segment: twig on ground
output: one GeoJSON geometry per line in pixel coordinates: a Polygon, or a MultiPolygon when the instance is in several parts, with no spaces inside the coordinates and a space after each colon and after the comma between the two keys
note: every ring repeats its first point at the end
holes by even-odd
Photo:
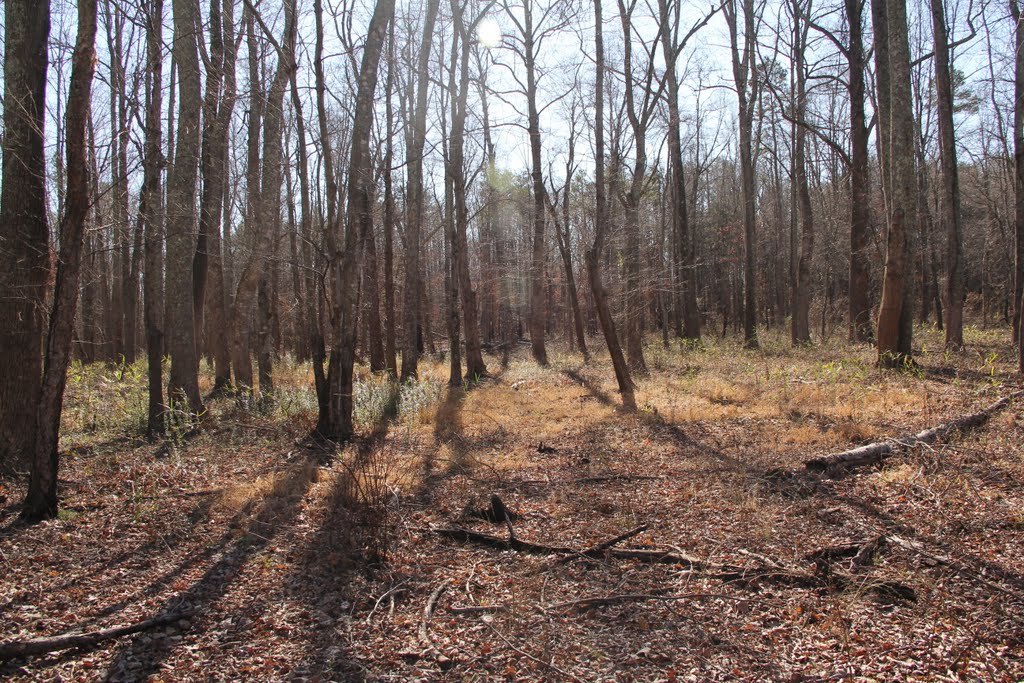
{"type": "Polygon", "coordinates": [[[429,597],[424,609],[423,616],[419,629],[419,638],[422,643],[426,645],[430,643],[429,637],[428,624],[436,608],[438,600],[441,594],[448,586],[450,579],[445,578],[438,584],[429,597]]]}

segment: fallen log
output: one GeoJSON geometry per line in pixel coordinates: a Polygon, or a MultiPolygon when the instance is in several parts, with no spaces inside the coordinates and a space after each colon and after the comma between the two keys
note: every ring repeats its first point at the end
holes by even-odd
{"type": "Polygon", "coordinates": [[[21,657],[44,654],[77,647],[88,647],[99,643],[177,622],[192,616],[195,612],[178,612],[163,615],[132,624],[123,625],[90,632],[12,641],[0,644],[0,662],[21,657]]]}
{"type": "Polygon", "coordinates": [[[805,461],[807,471],[832,475],[847,469],[879,464],[898,449],[944,441],[955,432],[963,432],[982,426],[996,413],[1007,407],[1013,400],[1024,396],[1024,391],[1018,391],[1001,399],[981,410],[917,433],[873,443],[842,452],[815,458],[805,461]]]}

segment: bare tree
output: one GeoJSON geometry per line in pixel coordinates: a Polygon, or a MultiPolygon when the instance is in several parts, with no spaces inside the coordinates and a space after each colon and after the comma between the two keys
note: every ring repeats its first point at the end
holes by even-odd
{"type": "MultiPolygon", "coordinates": [[[[172,53],[178,72],[178,88],[177,135],[167,193],[167,291],[181,293],[192,292],[193,261],[196,249],[197,222],[195,196],[200,142],[202,101],[198,51],[199,25],[194,0],[172,0],[174,31],[172,53]]],[[[191,296],[168,296],[167,313],[169,325],[167,336],[171,365],[168,393],[173,400],[187,401],[187,409],[196,414],[202,413],[204,408],[199,389],[193,301],[191,296]]]]}
{"type": "Polygon", "coordinates": [[[608,300],[608,293],[603,284],[601,272],[601,261],[607,233],[607,217],[608,207],[605,184],[604,115],[604,93],[605,67],[601,0],[594,0],[595,18],[595,53],[596,67],[594,131],[595,135],[595,194],[594,241],[586,256],[586,263],[596,310],[609,352],[624,409],[630,411],[636,410],[635,389],[629,368],[619,342],[608,300]]]}
{"type": "Polygon", "coordinates": [[[25,519],[35,521],[56,517],[58,512],[57,478],[59,429],[76,312],[85,229],[90,200],[86,143],[86,124],[96,59],[95,43],[97,0],[78,0],[78,34],[72,60],[72,73],[69,88],[65,133],[67,188],[65,195],[65,212],[61,219],[58,263],[44,357],[43,383],[37,406],[37,428],[34,434],[33,457],[30,481],[22,513],[25,519]]]}
{"type": "Polygon", "coordinates": [[[739,151],[743,201],[744,271],[744,291],[743,322],[744,344],[748,349],[759,347],[757,332],[756,247],[756,182],[753,146],[755,104],[759,98],[761,86],[756,60],[757,23],[759,19],[759,8],[754,6],[757,0],[726,0],[723,7],[729,30],[734,84],[738,100],[739,138],[739,151]],[[738,14],[742,12],[743,28],[741,34],[738,14]]]}

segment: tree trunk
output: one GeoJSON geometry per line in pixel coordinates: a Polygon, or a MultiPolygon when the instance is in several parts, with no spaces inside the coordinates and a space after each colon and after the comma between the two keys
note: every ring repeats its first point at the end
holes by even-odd
{"type": "Polygon", "coordinates": [[[405,270],[403,313],[403,328],[401,377],[403,381],[416,378],[418,373],[419,346],[417,337],[421,321],[420,312],[423,284],[420,280],[421,261],[420,256],[424,217],[423,178],[423,152],[426,135],[426,122],[428,98],[430,49],[434,36],[434,27],[439,8],[439,0],[428,0],[424,17],[423,33],[419,50],[415,99],[415,108],[412,115],[412,126],[408,139],[411,144],[408,150],[406,231],[404,264],[405,270]]]}
{"type": "Polygon", "coordinates": [[[1021,14],[1018,0],[1011,0],[1010,5],[1012,17],[1015,23],[1014,38],[1015,51],[1014,78],[1013,150],[1014,158],[1014,207],[1016,247],[1015,260],[1015,280],[1014,303],[1016,314],[1014,319],[1013,328],[1018,346],[1018,371],[1024,375],[1024,317],[1021,313],[1024,308],[1024,28],[1021,24],[1021,14]]]}
{"type": "Polygon", "coordinates": [[[46,345],[42,388],[37,406],[37,428],[34,437],[32,470],[22,516],[30,522],[56,517],[58,510],[57,484],[59,427],[76,310],[86,221],[90,203],[86,146],[86,121],[88,117],[91,86],[95,66],[96,0],[78,0],[78,34],[72,60],[72,70],[66,115],[67,191],[65,195],[65,209],[60,228],[60,250],[46,345]]]}
{"type": "Polygon", "coordinates": [[[370,146],[374,102],[380,57],[394,9],[394,0],[378,0],[369,25],[359,72],[352,129],[347,198],[348,203],[343,250],[331,252],[330,270],[332,293],[334,333],[329,380],[328,412],[319,416],[317,431],[327,439],[342,440],[350,438],[354,432],[353,418],[353,374],[357,336],[357,264],[359,237],[372,223],[372,188],[374,180],[370,146]]]}
{"type": "Polygon", "coordinates": [[[40,396],[43,367],[42,352],[45,318],[45,300],[50,272],[50,249],[46,207],[44,133],[47,69],[47,43],[50,25],[49,0],[7,0],[5,8],[4,106],[2,187],[0,191],[0,469],[9,470],[27,464],[36,430],[36,410],[40,396]]]}
{"type": "Polygon", "coordinates": [[[193,302],[192,297],[180,294],[192,291],[192,269],[196,248],[196,170],[199,156],[201,109],[202,103],[198,51],[197,20],[195,2],[188,0],[173,0],[174,30],[172,53],[177,66],[179,96],[174,166],[171,170],[167,194],[167,291],[179,293],[168,300],[168,349],[171,359],[169,394],[172,400],[187,401],[187,409],[196,415],[204,411],[199,389],[193,302]]]}
{"type": "Polygon", "coordinates": [[[868,147],[869,137],[865,113],[865,58],[862,36],[864,0],[845,0],[849,36],[848,61],[849,76],[851,165],[850,170],[850,240],[849,297],[848,301],[849,339],[854,342],[869,342],[873,340],[871,288],[869,263],[870,233],[870,176],[868,147]]]}
{"type": "Polygon", "coordinates": [[[804,119],[806,110],[806,78],[805,51],[807,43],[808,21],[804,16],[804,7],[800,0],[793,0],[792,9],[794,28],[794,38],[793,49],[796,96],[794,116],[796,121],[793,165],[801,228],[800,248],[793,299],[794,305],[792,317],[792,344],[803,345],[810,343],[811,268],[814,246],[814,222],[809,185],[806,169],[806,128],[804,119]]]}
{"type": "Polygon", "coordinates": [[[608,295],[602,281],[600,261],[604,248],[607,226],[607,202],[605,186],[604,117],[604,57],[601,0],[594,0],[595,18],[596,83],[595,88],[595,232],[594,243],[586,255],[587,267],[595,306],[601,327],[611,358],[624,410],[631,411],[636,409],[634,384],[620,345],[608,301],[608,295]]]}
{"type": "Polygon", "coordinates": [[[395,45],[394,22],[390,27],[388,41],[388,70],[385,88],[385,124],[386,128],[385,151],[383,163],[384,193],[383,221],[384,243],[384,282],[385,316],[384,342],[385,352],[385,368],[393,379],[398,376],[394,271],[394,250],[393,243],[395,228],[395,207],[393,181],[394,147],[393,138],[395,134],[392,98],[394,91],[395,72],[397,68],[394,52],[395,45]]]}
{"type": "MultiPolygon", "coordinates": [[[[888,205],[889,231],[882,294],[877,327],[879,364],[890,367],[899,367],[910,361],[912,352],[913,302],[911,291],[913,277],[912,242],[916,202],[914,192],[915,166],[913,137],[914,126],[911,106],[910,58],[905,0],[875,0],[873,11],[876,37],[882,35],[886,37],[887,62],[878,62],[878,71],[884,75],[877,82],[889,81],[888,110],[882,109],[880,98],[879,121],[888,117],[888,126],[879,128],[888,138],[884,157],[883,176],[888,176],[888,205]]],[[[880,58],[876,46],[876,60],[880,58]]]]}
{"type": "MultiPolygon", "coordinates": [[[[450,162],[454,208],[453,264],[461,298],[463,324],[466,349],[466,364],[465,377],[467,381],[475,381],[487,375],[487,369],[482,356],[476,291],[472,287],[469,260],[468,229],[470,217],[467,197],[468,193],[464,152],[469,81],[470,32],[465,25],[461,0],[452,0],[452,10],[455,33],[453,41],[460,40],[458,60],[458,79],[457,92],[452,92],[452,130],[450,140],[450,162]]],[[[453,70],[457,67],[453,61],[453,70]]]]}
{"type": "Polygon", "coordinates": [[[934,43],[934,65],[936,86],[941,173],[940,211],[946,234],[945,343],[946,348],[955,351],[963,350],[963,308],[965,293],[964,256],[962,238],[962,216],[960,208],[960,190],[953,115],[953,91],[950,58],[943,0],[931,0],[931,8],[934,43]]]}
{"type": "Polygon", "coordinates": [[[146,118],[142,184],[139,212],[145,226],[144,246],[145,264],[143,273],[144,313],[148,370],[148,407],[147,434],[151,437],[164,432],[164,406],[162,378],[164,305],[163,292],[163,205],[161,187],[162,42],[163,0],[148,0],[146,15],[147,47],[146,80],[146,118]]]}

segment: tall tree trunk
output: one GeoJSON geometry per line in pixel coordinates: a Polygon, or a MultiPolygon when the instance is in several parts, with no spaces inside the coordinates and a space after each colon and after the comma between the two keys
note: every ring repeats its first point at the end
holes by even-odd
{"type": "Polygon", "coordinates": [[[759,88],[755,49],[756,39],[754,0],[730,0],[723,5],[730,33],[733,76],[738,99],[739,135],[739,149],[743,204],[744,268],[744,289],[743,322],[744,344],[745,348],[758,348],[759,344],[757,335],[756,266],[756,180],[753,155],[753,119],[759,88]],[[743,48],[739,46],[740,37],[738,21],[739,2],[743,16],[743,48]]]}
{"type": "Polygon", "coordinates": [[[369,147],[379,63],[383,45],[394,10],[394,0],[378,0],[369,25],[359,72],[352,128],[351,149],[349,164],[346,222],[342,252],[332,251],[330,269],[332,293],[334,333],[329,380],[328,414],[320,414],[317,429],[323,437],[335,440],[346,440],[354,434],[353,416],[353,375],[356,347],[358,302],[357,287],[359,235],[366,233],[368,225],[372,224],[372,207],[373,166],[369,147]]]}
{"type": "Polygon", "coordinates": [[[163,293],[163,201],[161,189],[162,40],[163,0],[147,0],[146,22],[147,40],[146,84],[146,118],[142,184],[139,213],[145,225],[144,232],[145,267],[143,271],[144,313],[148,370],[148,405],[147,434],[151,437],[164,432],[164,407],[162,375],[164,306],[163,293]]]}
{"type": "Polygon", "coordinates": [[[66,115],[67,191],[65,195],[65,210],[60,227],[60,246],[53,301],[46,344],[42,387],[37,406],[37,429],[34,435],[32,470],[22,516],[31,521],[56,517],[58,510],[57,480],[58,468],[58,438],[65,382],[70,355],[76,309],[86,220],[90,203],[86,146],[86,121],[88,117],[91,86],[95,64],[96,0],[78,0],[78,34],[72,60],[72,70],[66,115]]]}
{"type": "Polygon", "coordinates": [[[476,291],[472,287],[469,262],[468,227],[470,221],[464,147],[469,83],[469,60],[472,28],[465,25],[461,0],[453,0],[451,5],[455,32],[452,41],[459,40],[457,92],[452,92],[452,130],[450,138],[450,161],[454,210],[453,258],[462,305],[462,316],[466,348],[466,365],[465,376],[468,381],[475,381],[487,375],[487,369],[482,356],[476,291]]]}
{"type": "MultiPolygon", "coordinates": [[[[373,225],[373,214],[372,209],[367,220],[362,227],[361,245],[363,253],[362,267],[364,300],[363,305],[367,333],[365,343],[369,350],[370,370],[374,373],[386,370],[384,346],[382,337],[379,294],[378,259],[375,231],[373,225]]],[[[371,207],[373,203],[373,194],[371,189],[371,207]]]]}
{"type": "MultiPolygon", "coordinates": [[[[177,67],[179,96],[174,164],[170,174],[167,196],[167,291],[182,293],[192,292],[192,269],[196,246],[196,207],[195,198],[197,167],[199,158],[201,109],[202,103],[199,64],[196,8],[194,0],[173,0],[174,30],[172,50],[177,67]]],[[[192,297],[178,295],[168,299],[168,348],[171,359],[169,393],[172,399],[187,401],[187,409],[197,415],[204,411],[199,389],[193,302],[192,297]]]]}
{"type": "Polygon", "coordinates": [[[1018,368],[1020,373],[1024,375],[1024,316],[1021,312],[1024,308],[1024,27],[1021,22],[1022,17],[1018,0],[1010,0],[1011,15],[1015,23],[1014,36],[1015,53],[1014,74],[1013,152],[1014,156],[1014,200],[1015,242],[1016,246],[1014,268],[1015,281],[1014,298],[1015,317],[1013,323],[1013,329],[1018,345],[1018,368]]]}
{"type": "Polygon", "coordinates": [[[426,135],[426,120],[428,99],[430,50],[433,39],[434,28],[439,8],[439,0],[427,0],[421,43],[419,49],[415,103],[409,140],[412,144],[407,151],[408,160],[405,255],[404,261],[405,271],[403,313],[403,328],[401,377],[403,381],[417,378],[419,351],[417,336],[421,321],[420,312],[423,285],[420,279],[421,260],[420,255],[424,220],[423,167],[422,159],[426,135]]]}
{"type": "Polygon", "coordinates": [[[870,178],[868,145],[869,139],[865,111],[865,55],[862,36],[864,0],[845,0],[849,37],[847,57],[849,74],[850,140],[851,151],[850,180],[850,255],[848,312],[850,341],[869,342],[873,340],[872,309],[869,263],[870,233],[870,178]]]}
{"type": "Polygon", "coordinates": [[[805,124],[806,100],[806,67],[805,56],[809,19],[804,16],[804,6],[801,0],[793,0],[792,8],[794,35],[793,49],[796,96],[794,116],[796,120],[793,165],[801,228],[800,251],[797,266],[797,274],[793,296],[794,306],[792,318],[792,344],[797,345],[810,344],[811,267],[814,245],[814,222],[806,164],[806,128],[805,124]]]}
{"type": "Polygon", "coordinates": [[[608,294],[603,284],[600,265],[607,229],[607,202],[605,185],[604,118],[604,56],[601,0],[594,0],[595,18],[596,83],[595,88],[595,235],[593,244],[586,254],[587,267],[600,325],[610,354],[624,410],[631,411],[636,409],[634,384],[619,342],[608,300],[608,294]]]}
{"type": "MultiPolygon", "coordinates": [[[[668,150],[671,180],[672,234],[672,247],[673,269],[676,281],[673,289],[675,304],[679,312],[677,327],[685,340],[696,341],[700,339],[700,318],[696,295],[696,272],[693,242],[690,227],[682,153],[679,104],[679,83],[677,69],[678,56],[686,43],[676,44],[680,17],[680,2],[672,2],[670,23],[670,0],[658,0],[662,46],[665,58],[668,102],[668,150]]],[[[663,319],[663,326],[668,326],[663,319]]]]}
{"type": "Polygon", "coordinates": [[[384,204],[383,209],[384,255],[384,283],[385,317],[384,342],[386,370],[392,378],[398,377],[397,354],[395,291],[394,280],[394,250],[393,243],[395,227],[395,207],[393,183],[394,148],[393,138],[395,134],[393,105],[392,100],[395,84],[395,73],[397,66],[394,53],[395,48],[394,21],[389,27],[388,48],[388,69],[385,88],[385,152],[383,162],[384,204]]]}
{"type": "Polygon", "coordinates": [[[193,298],[197,335],[204,331],[203,338],[214,361],[215,373],[214,392],[222,391],[230,382],[230,359],[227,344],[223,270],[221,248],[222,213],[227,182],[228,142],[229,129],[235,103],[235,45],[232,0],[210,0],[209,19],[210,43],[203,114],[201,173],[203,182],[201,195],[197,248],[193,263],[193,298]],[[205,320],[207,304],[209,308],[209,321],[205,320]],[[223,14],[220,6],[223,1],[223,14]]]}
{"type": "Polygon", "coordinates": [[[913,136],[914,126],[911,106],[910,58],[905,0],[874,0],[873,11],[876,40],[877,80],[880,90],[884,81],[889,87],[885,109],[879,97],[879,121],[886,120],[879,130],[883,137],[883,179],[887,178],[887,210],[889,231],[882,293],[877,330],[879,364],[892,367],[902,366],[912,358],[913,298],[911,291],[913,277],[912,242],[916,205],[914,189],[915,167],[913,136]],[[879,36],[885,36],[884,60],[878,50],[879,36]]]}
{"type": "Polygon", "coordinates": [[[544,294],[546,245],[544,239],[546,219],[546,203],[543,176],[541,137],[537,97],[537,77],[533,6],[533,0],[525,0],[523,4],[524,15],[521,36],[523,42],[522,55],[526,78],[527,114],[527,128],[530,145],[533,210],[532,220],[533,224],[532,245],[530,268],[530,304],[529,325],[532,353],[535,361],[545,367],[548,363],[545,342],[545,299],[544,294]]]}
{"type": "Polygon", "coordinates": [[[2,187],[0,191],[0,469],[9,470],[27,463],[36,430],[36,410],[40,396],[43,368],[42,352],[45,318],[45,301],[50,271],[50,249],[46,207],[44,133],[45,95],[47,76],[47,43],[50,25],[49,0],[6,0],[5,11],[4,106],[2,187]]]}
{"type": "Polygon", "coordinates": [[[963,308],[965,293],[964,259],[959,179],[953,115],[953,92],[948,37],[943,0],[931,0],[931,8],[934,44],[934,65],[936,86],[941,173],[941,184],[940,209],[946,233],[945,343],[947,349],[958,351],[964,348],[963,331],[963,308]]]}

